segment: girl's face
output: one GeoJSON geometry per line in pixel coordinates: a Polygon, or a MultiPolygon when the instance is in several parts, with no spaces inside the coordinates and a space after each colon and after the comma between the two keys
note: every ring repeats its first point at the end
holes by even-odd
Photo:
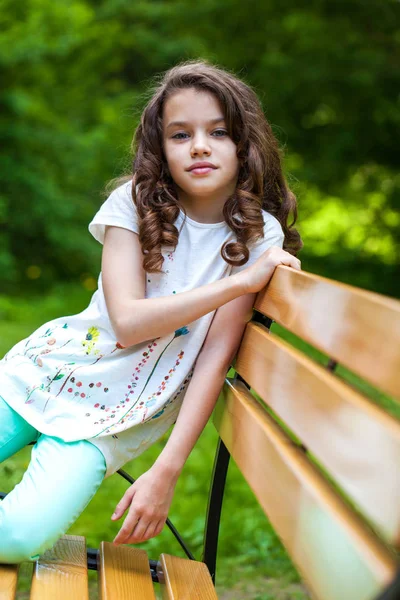
{"type": "Polygon", "coordinates": [[[180,196],[185,198],[206,197],[218,199],[227,198],[235,191],[240,166],[236,152],[236,145],[228,135],[222,109],[218,100],[213,94],[189,88],[177,91],[165,102],[163,114],[163,138],[164,150],[170,173],[180,192],[180,196]],[[199,170],[189,170],[197,162],[211,162],[214,168],[199,170]]]}

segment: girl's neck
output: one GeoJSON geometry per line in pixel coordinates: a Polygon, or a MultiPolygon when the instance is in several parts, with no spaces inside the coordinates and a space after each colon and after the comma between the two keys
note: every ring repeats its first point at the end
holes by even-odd
{"type": "Polygon", "coordinates": [[[218,223],[224,221],[223,209],[226,199],[225,197],[220,195],[218,196],[195,197],[191,196],[190,197],[183,193],[179,193],[178,196],[180,205],[186,212],[188,217],[198,222],[208,224],[218,223]]]}

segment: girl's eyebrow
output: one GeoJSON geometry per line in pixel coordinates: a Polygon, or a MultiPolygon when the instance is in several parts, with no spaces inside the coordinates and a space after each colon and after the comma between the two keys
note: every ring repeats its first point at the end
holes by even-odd
{"type": "MultiPolygon", "coordinates": [[[[188,122],[184,121],[171,121],[166,128],[167,129],[168,129],[173,126],[184,126],[188,125],[188,122]]],[[[225,121],[225,118],[223,117],[216,117],[218,118],[211,119],[207,122],[210,124],[215,124],[219,122],[225,121]]]]}

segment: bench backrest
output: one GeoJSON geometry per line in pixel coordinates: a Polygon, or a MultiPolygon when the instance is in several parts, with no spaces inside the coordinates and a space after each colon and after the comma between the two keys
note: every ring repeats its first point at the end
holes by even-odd
{"type": "MultiPolygon", "coordinates": [[[[349,383],[334,369],[349,370],[385,394],[400,400],[400,302],[386,297],[305,272],[279,265],[269,284],[257,297],[255,307],[258,317],[247,324],[235,364],[236,378],[227,379],[213,415],[213,421],[221,439],[218,458],[214,468],[219,484],[213,486],[214,499],[210,499],[208,531],[218,526],[219,515],[215,513],[215,504],[223,501],[216,488],[224,485],[229,454],[233,457],[314,597],[323,600],[371,600],[393,580],[399,565],[394,549],[400,547],[400,421],[378,403],[372,402],[353,382],[349,383]],[[270,331],[260,320],[260,314],[265,315],[323,353],[321,361],[314,360],[270,331]]],[[[210,543],[206,541],[205,558],[210,567],[213,561],[210,543]]]]}

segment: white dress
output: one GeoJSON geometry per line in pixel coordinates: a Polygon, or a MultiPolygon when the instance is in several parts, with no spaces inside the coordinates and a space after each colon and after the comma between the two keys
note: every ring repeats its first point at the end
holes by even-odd
{"type": "MultiPolygon", "coordinates": [[[[108,477],[159,439],[176,420],[193,372],[196,360],[214,315],[214,311],[165,335],[125,348],[119,344],[109,318],[104,296],[100,271],[98,285],[87,308],[78,314],[57,318],[44,324],[9,350],[0,362],[0,394],[7,403],[38,431],[68,442],[85,439],[99,447],[106,459],[108,477]]],[[[250,248],[250,259],[243,267],[233,268],[224,261],[220,254],[221,245],[227,240],[235,240],[234,233],[225,222],[206,224],[192,220],[181,211],[176,222],[180,234],[177,248],[162,247],[164,273],[146,273],[146,298],[179,294],[230,275],[250,265],[271,245],[282,246],[284,236],[280,224],[276,218],[264,210],[264,237],[250,248]]],[[[139,233],[137,214],[131,195],[131,181],[114,190],[100,208],[89,225],[89,231],[97,241],[103,244],[105,225],[115,225],[139,233]]]]}

